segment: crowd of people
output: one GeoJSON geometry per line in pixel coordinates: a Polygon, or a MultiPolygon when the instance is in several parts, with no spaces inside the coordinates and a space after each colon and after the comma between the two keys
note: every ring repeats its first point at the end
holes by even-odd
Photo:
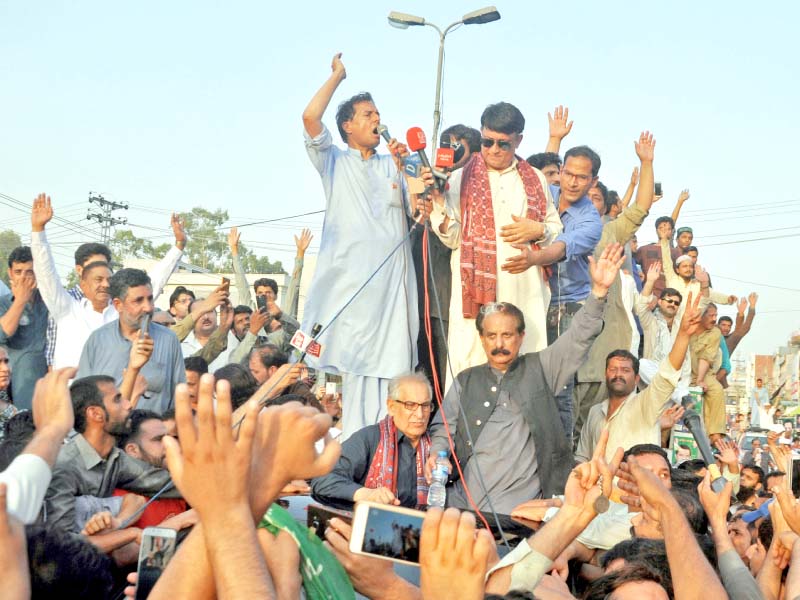
{"type": "Polygon", "coordinates": [[[347,72],[338,54],[328,77],[303,112],[306,149],[323,182],[326,212],[317,263],[299,322],[299,284],[312,235],[307,229],[297,236],[295,266],[283,294],[274,279],[263,277],[248,285],[235,227],[228,236],[237,303],[226,279],[204,299],[183,285],[172,290],[166,311],[154,307],[183,255],[188,236],[177,214],[170,220],[176,243],[150,271],[115,267],[109,247],[92,241],[75,249],[76,286],[67,290],[58,275],[46,229],[58,207],[43,193],[32,204],[30,245],[13,249],[8,258],[9,293],[0,297],[0,567],[4,598],[51,597],[65,591],[86,598],[134,597],[143,529],[154,526],[176,530],[178,546],[149,597],[234,598],[431,598],[792,598],[800,596],[800,474],[792,466],[800,438],[761,378],[755,382],[747,413],[727,409],[725,395],[733,352],[753,325],[758,295],[739,298],[713,287],[690,227],[679,219],[690,192],[683,190],[672,213],[655,219],[654,243],[638,246],[639,229],[661,198],[654,174],[656,140],[645,130],[633,143],[637,166],[622,196],[600,181],[601,155],[587,145],[561,149],[574,124],[563,106],[548,115],[549,137],[542,152],[523,159],[516,154],[526,125],[522,111],[505,101],[487,106],[476,125],[453,125],[442,136],[455,161],[446,167],[416,166],[410,149],[392,137],[381,154],[380,116],[371,94],[361,93],[340,103],[334,119],[346,148],[338,148],[322,118],[347,72]],[[359,501],[426,510],[419,540],[404,529],[402,539],[420,565],[417,576],[402,576],[385,560],[351,552],[348,511],[359,501]],[[298,531],[279,499],[299,494],[341,512],[324,528],[325,544],[298,531]],[[427,505],[433,471],[442,455],[450,462],[445,508],[427,505]],[[320,343],[317,353],[297,341],[297,332],[320,343]],[[718,305],[735,305],[737,317],[718,316],[718,305]]]}

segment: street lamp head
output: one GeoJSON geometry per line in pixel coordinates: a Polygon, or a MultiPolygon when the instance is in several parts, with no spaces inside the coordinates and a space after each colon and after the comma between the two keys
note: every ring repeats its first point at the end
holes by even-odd
{"type": "Polygon", "coordinates": [[[463,16],[462,22],[466,25],[475,24],[486,24],[500,19],[501,17],[495,6],[488,6],[469,13],[463,16]]]}
{"type": "Polygon", "coordinates": [[[388,17],[389,24],[394,27],[401,29],[406,29],[410,26],[420,26],[425,25],[425,20],[424,18],[400,12],[392,11],[388,17]]]}

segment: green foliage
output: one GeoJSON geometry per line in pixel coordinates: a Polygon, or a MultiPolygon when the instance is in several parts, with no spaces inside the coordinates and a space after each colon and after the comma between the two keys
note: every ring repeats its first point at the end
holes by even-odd
{"type": "MultiPolygon", "coordinates": [[[[220,209],[213,211],[200,207],[195,207],[189,212],[179,213],[183,220],[188,239],[184,258],[186,262],[208,269],[213,272],[232,272],[233,268],[227,241],[227,230],[221,227],[228,219],[227,211],[220,209]]],[[[172,245],[168,242],[155,247],[149,240],[137,238],[130,230],[117,230],[110,244],[113,255],[119,260],[127,258],[162,258],[172,245]]],[[[245,271],[252,273],[284,273],[281,261],[272,262],[265,256],[258,256],[244,245],[240,243],[239,251],[245,271]]]]}
{"type": "Polygon", "coordinates": [[[5,230],[0,233],[0,260],[2,261],[2,265],[0,268],[0,278],[4,283],[9,284],[7,270],[8,262],[8,257],[13,249],[23,245],[20,236],[15,232],[11,230],[5,230]]]}

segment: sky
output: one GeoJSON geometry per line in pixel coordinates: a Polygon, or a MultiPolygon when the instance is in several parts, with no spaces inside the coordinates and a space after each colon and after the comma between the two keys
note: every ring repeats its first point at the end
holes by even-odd
{"type": "MultiPolygon", "coordinates": [[[[28,206],[39,191],[52,196],[56,215],[74,224],[54,223],[50,230],[60,270],[67,271],[75,244],[98,237],[98,226],[85,219],[90,191],[131,206],[123,213],[137,235],[167,242],[169,211],[226,208],[232,225],[281,218],[267,225],[242,227],[242,240],[258,252],[289,265],[294,252],[293,234],[306,225],[316,234],[311,253],[317,248],[324,215],[284,218],[325,209],[322,188],[303,147],[301,114],[307,102],[329,74],[331,57],[341,51],[348,75],[334,97],[332,105],[364,89],[372,92],[388,130],[400,139],[410,126],[421,126],[431,135],[438,37],[430,26],[396,30],[385,20],[391,9],[418,15],[442,27],[483,6],[479,3],[406,1],[269,3],[252,0],[141,2],[2,0],[0,4],[0,229],[13,228],[29,239],[28,206]]],[[[516,104],[527,118],[521,156],[544,150],[547,139],[547,113],[560,103],[569,107],[574,126],[562,149],[588,143],[602,156],[601,181],[623,193],[636,162],[633,143],[643,129],[653,131],[657,140],[654,168],[665,194],[639,232],[640,244],[655,240],[654,217],[670,213],[682,188],[692,192],[677,225],[692,225],[701,258],[717,290],[737,295],[759,292],[758,317],[734,358],[775,351],[800,324],[800,289],[796,260],[800,230],[800,196],[793,182],[797,169],[794,157],[800,124],[796,103],[800,94],[795,37],[800,10],[795,2],[773,2],[761,8],[742,2],[601,3],[579,0],[566,5],[497,0],[500,22],[459,27],[447,36],[443,89],[443,127],[461,122],[477,127],[484,106],[502,100],[516,104]]],[[[334,130],[333,105],[324,120],[334,130]]]]}

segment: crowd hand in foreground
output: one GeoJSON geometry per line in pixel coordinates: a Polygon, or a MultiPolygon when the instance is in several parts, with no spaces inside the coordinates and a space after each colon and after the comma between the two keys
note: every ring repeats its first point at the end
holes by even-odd
{"type": "MultiPolygon", "coordinates": [[[[200,523],[180,547],[152,592],[151,598],[207,598],[218,597],[235,598],[272,597],[273,580],[279,589],[284,583],[281,577],[270,577],[261,553],[258,549],[264,546],[256,536],[255,527],[283,487],[293,480],[303,480],[330,472],[338,459],[340,448],[337,442],[329,441],[322,453],[316,453],[315,442],[327,434],[331,418],[299,403],[289,403],[260,410],[255,396],[244,405],[244,419],[240,427],[234,429],[230,405],[230,394],[227,382],[217,382],[215,399],[213,375],[204,375],[201,379],[198,394],[197,425],[193,423],[187,387],[179,384],[176,394],[176,420],[181,448],[175,439],[167,441],[167,462],[177,486],[199,514],[200,523]],[[230,531],[236,529],[237,535],[231,536],[230,531]]],[[[135,574],[130,574],[126,594],[131,597],[135,592],[135,574]]]]}
{"type": "Polygon", "coordinates": [[[21,522],[7,512],[7,488],[5,483],[0,483],[0,579],[2,587],[2,597],[9,600],[19,600],[31,598],[31,591],[25,530],[21,522]]]}

